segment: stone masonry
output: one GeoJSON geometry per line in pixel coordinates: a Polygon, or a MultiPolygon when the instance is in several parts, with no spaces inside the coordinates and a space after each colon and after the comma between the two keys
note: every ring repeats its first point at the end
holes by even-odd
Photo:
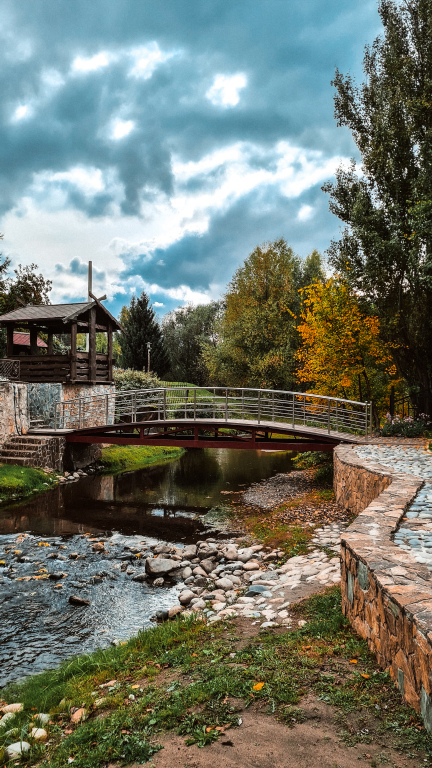
{"type": "MultiPolygon", "coordinates": [[[[334,452],[335,476],[335,492],[337,501],[359,515],[341,537],[341,578],[343,609],[354,628],[368,643],[383,668],[388,669],[407,702],[421,713],[427,730],[432,733],[432,573],[425,563],[419,562],[414,551],[403,549],[395,542],[394,537],[408,509],[424,485],[424,479],[358,456],[356,446],[339,445],[334,452]]],[[[421,524],[428,528],[432,522],[424,520],[421,524]]],[[[426,441],[416,441],[423,446],[426,441]]],[[[407,444],[414,445],[411,439],[407,444]]]]}

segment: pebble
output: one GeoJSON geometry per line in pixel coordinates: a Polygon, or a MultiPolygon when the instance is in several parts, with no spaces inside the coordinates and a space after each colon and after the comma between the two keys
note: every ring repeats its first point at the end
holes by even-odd
{"type": "Polygon", "coordinates": [[[31,738],[38,742],[44,741],[48,738],[48,734],[46,730],[42,728],[39,728],[35,727],[31,729],[31,738]]]}
{"type": "Polygon", "coordinates": [[[6,754],[9,759],[15,759],[19,758],[24,754],[30,750],[31,746],[28,742],[24,741],[19,741],[21,742],[16,742],[10,745],[6,749],[6,754]]]}

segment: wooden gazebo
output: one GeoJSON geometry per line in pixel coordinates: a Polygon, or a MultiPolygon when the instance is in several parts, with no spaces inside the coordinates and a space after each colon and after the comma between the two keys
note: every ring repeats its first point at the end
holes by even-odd
{"type": "Polygon", "coordinates": [[[0,324],[7,328],[7,357],[0,361],[4,368],[9,361],[17,373],[14,377],[24,382],[90,383],[108,383],[112,381],[112,335],[115,330],[122,330],[120,324],[97,298],[88,302],[53,305],[27,305],[0,316],[0,324]],[[29,333],[30,347],[23,347],[17,355],[17,347],[14,343],[14,334],[17,330],[29,333]],[[64,337],[66,333],[71,339],[66,352],[56,353],[54,341],[55,335],[64,337]],[[107,352],[102,354],[96,351],[96,337],[97,333],[107,333],[107,352]],[[77,333],[88,334],[86,351],[77,351],[77,333]],[[41,346],[40,341],[45,335],[46,345],[41,346]]]}

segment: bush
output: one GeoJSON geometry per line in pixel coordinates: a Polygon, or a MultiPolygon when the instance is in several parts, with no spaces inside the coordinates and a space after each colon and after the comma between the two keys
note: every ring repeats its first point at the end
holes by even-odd
{"type": "Polygon", "coordinates": [[[113,378],[117,391],[123,391],[141,389],[161,388],[163,386],[161,382],[155,374],[131,369],[125,369],[115,368],[113,372],[113,378]]]}
{"type": "Polygon", "coordinates": [[[420,414],[415,420],[411,415],[403,418],[397,415],[392,419],[389,413],[388,413],[384,424],[379,433],[385,437],[394,436],[413,437],[432,436],[432,418],[426,414],[420,414]]]}

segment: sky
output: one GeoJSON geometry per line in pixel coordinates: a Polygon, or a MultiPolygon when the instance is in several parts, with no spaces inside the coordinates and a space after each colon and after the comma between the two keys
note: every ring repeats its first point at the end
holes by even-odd
{"type": "Polygon", "coordinates": [[[39,0],[30,4],[19,0],[2,0],[2,23],[0,29],[1,84],[0,127],[0,232],[4,233],[2,252],[14,265],[36,263],[46,278],[53,280],[52,303],[86,299],[88,261],[92,259],[94,292],[108,295],[107,307],[115,314],[134,296],[145,290],[159,316],[181,305],[206,303],[220,297],[233,274],[257,245],[283,237],[301,258],[316,248],[323,252],[340,231],[340,222],[328,211],[328,197],[320,188],[356,151],[349,131],[336,125],[331,82],[336,67],[361,81],[364,46],[381,33],[376,0],[147,0],[39,0]]]}

